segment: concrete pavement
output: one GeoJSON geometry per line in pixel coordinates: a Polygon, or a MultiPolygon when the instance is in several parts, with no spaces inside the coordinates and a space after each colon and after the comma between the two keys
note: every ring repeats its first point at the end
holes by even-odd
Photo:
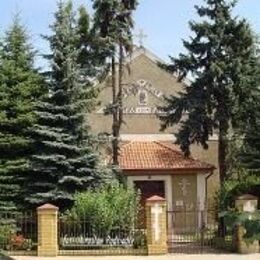
{"type": "Polygon", "coordinates": [[[14,259],[19,260],[260,260],[260,254],[245,255],[229,254],[205,254],[201,255],[197,254],[198,255],[182,254],[168,254],[170,255],[156,256],[84,256],[86,257],[78,256],[70,256],[66,257],[62,256],[54,258],[44,258],[36,257],[22,256],[18,256],[14,257],[14,259]]]}

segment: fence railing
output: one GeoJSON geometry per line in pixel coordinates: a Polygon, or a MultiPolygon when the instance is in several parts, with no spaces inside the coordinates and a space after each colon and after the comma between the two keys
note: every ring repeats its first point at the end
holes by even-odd
{"type": "Polygon", "coordinates": [[[93,253],[97,250],[102,250],[117,251],[117,253],[128,253],[132,250],[145,250],[146,244],[146,237],[144,229],[136,229],[134,225],[130,228],[119,226],[115,227],[108,224],[110,223],[96,223],[90,222],[82,216],[76,218],[72,218],[65,215],[60,215],[59,218],[58,232],[59,246],[60,251],[72,251],[87,250],[93,253]]]}
{"type": "Polygon", "coordinates": [[[30,212],[24,213],[20,213],[2,212],[0,215],[0,251],[11,252],[13,255],[18,254],[35,254],[37,247],[37,218],[35,213],[30,212]]]}
{"type": "Polygon", "coordinates": [[[170,252],[181,253],[192,253],[215,252],[219,250],[232,250],[232,237],[233,231],[224,226],[224,236],[219,237],[219,227],[218,214],[215,208],[213,207],[200,206],[194,207],[184,205],[181,207],[174,207],[170,210],[167,211],[168,233],[168,247],[170,252]]]}

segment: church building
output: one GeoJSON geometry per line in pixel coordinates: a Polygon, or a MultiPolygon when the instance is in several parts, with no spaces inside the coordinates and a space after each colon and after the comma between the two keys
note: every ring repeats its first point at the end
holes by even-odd
{"type": "MultiPolygon", "coordinates": [[[[217,154],[218,148],[217,136],[212,136],[209,142],[209,146],[208,151],[199,146],[195,145],[191,147],[192,156],[189,158],[184,157],[178,146],[174,144],[175,138],[174,134],[178,132],[178,125],[161,132],[158,106],[163,104],[165,96],[176,95],[182,90],[184,84],[189,84],[189,81],[178,82],[177,77],[165,71],[157,65],[164,62],[144,46],[135,48],[130,58],[127,58],[125,62],[130,69],[125,68],[123,82],[124,86],[123,93],[123,102],[124,122],[121,129],[121,144],[119,160],[119,165],[127,179],[128,185],[134,185],[140,189],[142,194],[142,201],[153,195],[157,195],[166,198],[169,207],[181,207],[185,205],[191,208],[195,208],[198,204],[202,205],[213,196],[218,186],[217,154]]],[[[90,117],[91,129],[96,133],[104,132],[111,133],[112,121],[112,116],[104,115],[104,108],[112,101],[112,90],[109,77],[104,81],[100,85],[99,105],[90,117]]]]}

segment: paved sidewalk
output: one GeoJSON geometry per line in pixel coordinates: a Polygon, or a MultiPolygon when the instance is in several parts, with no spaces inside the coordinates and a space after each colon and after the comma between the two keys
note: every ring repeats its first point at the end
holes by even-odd
{"type": "Polygon", "coordinates": [[[24,256],[22,257],[14,257],[14,259],[19,260],[260,260],[260,254],[245,255],[229,254],[228,255],[222,254],[214,254],[192,255],[186,254],[188,255],[182,254],[170,254],[172,255],[156,256],[100,256],[102,257],[96,256],[90,256],[80,257],[82,256],[75,257],[71,256],[67,257],[47,258],[33,257],[24,256]]]}

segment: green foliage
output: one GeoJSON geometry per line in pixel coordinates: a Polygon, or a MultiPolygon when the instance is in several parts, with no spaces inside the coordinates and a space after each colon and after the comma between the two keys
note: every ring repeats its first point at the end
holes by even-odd
{"type": "Polygon", "coordinates": [[[250,125],[245,134],[243,145],[241,149],[238,154],[238,158],[240,163],[243,168],[247,169],[249,173],[255,175],[260,176],[260,104],[260,93],[258,93],[258,105],[256,109],[256,120],[254,125],[250,125]]]}
{"type": "Polygon", "coordinates": [[[221,211],[234,207],[234,205],[236,197],[244,194],[251,193],[259,196],[258,192],[259,194],[260,186],[260,177],[258,176],[245,174],[245,177],[242,179],[232,179],[225,182],[220,190],[218,195],[219,205],[221,211]]]}
{"type": "Polygon", "coordinates": [[[10,237],[11,239],[11,235],[13,232],[13,226],[11,225],[6,225],[0,224],[0,248],[1,248],[9,243],[10,237]]]}
{"type": "Polygon", "coordinates": [[[0,52],[0,211],[8,210],[11,211],[23,205],[25,182],[26,177],[30,174],[29,159],[33,151],[34,145],[30,130],[33,124],[37,121],[37,117],[35,113],[35,102],[40,99],[41,95],[45,92],[43,81],[36,69],[34,67],[34,59],[35,53],[29,43],[29,38],[25,29],[21,24],[18,16],[15,16],[12,24],[5,34],[0,52]]]}
{"type": "Polygon", "coordinates": [[[113,56],[116,51],[116,46],[120,41],[123,45],[127,52],[132,48],[132,34],[131,30],[133,27],[133,20],[132,15],[133,11],[137,8],[138,2],[137,0],[92,0],[93,4],[93,9],[95,10],[94,19],[94,24],[93,28],[96,34],[103,39],[107,47],[108,56],[113,56]]]}
{"type": "Polygon", "coordinates": [[[124,57],[132,52],[132,47],[133,11],[137,8],[138,0],[92,0],[94,12],[93,27],[93,34],[96,36],[99,47],[99,55],[105,64],[108,60],[108,65],[111,70],[112,105],[106,109],[112,117],[113,121],[112,126],[112,153],[113,165],[118,165],[119,143],[120,132],[123,121],[123,89],[124,57]],[[116,63],[118,63],[118,73],[116,76],[116,63]]]}
{"type": "MultiPolygon", "coordinates": [[[[77,31],[78,35],[77,44],[77,48],[79,49],[78,62],[80,65],[81,72],[84,76],[84,80],[93,80],[94,77],[96,81],[97,80],[103,80],[104,75],[106,75],[107,69],[107,65],[103,63],[106,56],[104,53],[104,46],[99,42],[90,25],[90,18],[86,9],[83,5],[78,9],[79,16],[77,20],[77,31]]],[[[92,88],[93,92],[92,93],[94,96],[98,94],[96,88],[92,88]]]]}
{"type": "Polygon", "coordinates": [[[238,226],[242,226],[245,228],[246,232],[244,235],[245,240],[249,242],[252,242],[256,240],[260,240],[260,212],[259,210],[252,213],[246,212],[241,212],[233,211],[229,210],[229,211],[222,212],[220,213],[220,217],[224,217],[225,221],[225,223],[233,229],[234,229],[238,226]]]}
{"type": "Polygon", "coordinates": [[[172,64],[164,66],[166,70],[173,72],[177,72],[181,81],[189,75],[192,79],[191,83],[185,85],[183,91],[176,96],[171,96],[166,98],[166,105],[161,108],[164,113],[159,117],[162,121],[162,130],[175,124],[180,123],[180,130],[177,134],[177,142],[187,156],[190,152],[190,145],[194,143],[202,145],[204,149],[208,149],[208,143],[209,137],[215,133],[219,134],[219,161],[220,179],[222,183],[226,177],[226,158],[228,134],[231,128],[235,129],[244,125],[251,123],[255,117],[255,105],[256,100],[255,91],[257,87],[256,59],[254,49],[254,40],[250,27],[246,21],[232,17],[232,9],[235,5],[235,1],[215,0],[207,0],[205,6],[196,7],[198,15],[204,19],[200,22],[191,21],[190,25],[193,35],[189,41],[183,41],[184,46],[187,50],[187,54],[180,54],[179,58],[172,58],[172,64]],[[187,116],[182,117],[185,112],[187,116]]]}
{"type": "Polygon", "coordinates": [[[147,245],[147,240],[145,235],[142,231],[138,231],[134,233],[134,237],[133,248],[137,249],[140,248],[145,248],[147,245]]]}
{"type": "Polygon", "coordinates": [[[251,105],[254,107],[255,112],[255,116],[254,120],[252,120],[251,124],[246,125],[244,124],[241,126],[240,133],[243,137],[243,142],[237,154],[239,164],[248,171],[249,174],[260,175],[260,87],[260,59],[259,50],[260,52],[259,42],[256,41],[255,46],[256,44],[255,50],[257,61],[256,72],[257,78],[256,80],[258,87],[255,91],[256,100],[254,104],[251,105]]]}
{"type": "Polygon", "coordinates": [[[76,194],[75,203],[73,207],[69,213],[70,216],[73,216],[78,219],[84,219],[91,225],[99,230],[103,231],[104,234],[109,233],[112,229],[119,228],[123,230],[131,230],[135,226],[137,219],[138,213],[140,208],[139,199],[139,194],[132,188],[125,188],[124,186],[114,183],[114,184],[101,187],[97,189],[90,190],[85,192],[76,194]]]}
{"type": "MultiPolygon", "coordinates": [[[[51,25],[52,35],[45,37],[48,41],[52,52],[44,57],[52,64],[50,70],[45,73],[49,91],[44,100],[37,105],[37,114],[39,118],[38,124],[34,125],[34,135],[37,148],[32,158],[33,175],[28,181],[27,185],[28,189],[28,202],[32,207],[48,202],[54,203],[62,209],[69,208],[73,203],[75,192],[87,190],[90,187],[97,186],[101,181],[99,161],[95,138],[90,132],[90,127],[88,123],[88,113],[92,111],[95,95],[90,79],[93,75],[88,75],[88,71],[86,67],[91,61],[83,63],[79,57],[82,53],[81,47],[83,43],[79,40],[84,36],[81,27],[79,35],[79,30],[71,0],[67,3],[59,2],[57,11],[55,15],[54,23],[51,25]]],[[[87,31],[87,23],[85,20],[85,26],[87,31]]]]}

